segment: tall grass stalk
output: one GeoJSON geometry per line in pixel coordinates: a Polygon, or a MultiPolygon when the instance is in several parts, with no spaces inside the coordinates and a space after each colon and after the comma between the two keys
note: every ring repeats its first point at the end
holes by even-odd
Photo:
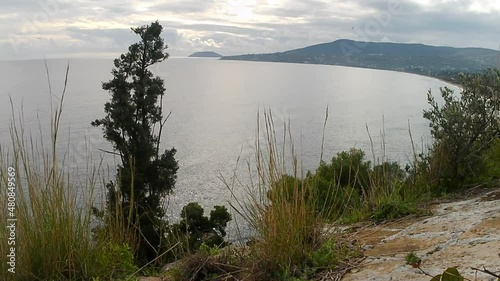
{"type": "Polygon", "coordinates": [[[371,135],[367,125],[366,129],[370,140],[374,166],[369,174],[369,184],[368,193],[364,205],[366,212],[371,214],[375,220],[396,218],[418,212],[416,206],[429,196],[427,186],[422,185],[418,185],[415,178],[421,173],[418,169],[426,168],[418,161],[409,120],[408,123],[408,131],[410,139],[413,156],[412,160],[410,160],[411,166],[409,164],[406,172],[401,169],[399,163],[395,162],[390,162],[385,158],[386,152],[386,138],[385,134],[384,117],[381,134],[382,138],[381,145],[383,154],[381,163],[376,161],[373,143],[371,135]]]}
{"type": "Polygon", "coordinates": [[[45,146],[42,125],[39,123],[40,135],[35,137],[25,131],[23,113],[16,118],[13,102],[11,100],[12,116],[10,127],[11,147],[1,146],[0,161],[0,220],[3,226],[8,217],[6,204],[8,180],[7,167],[13,167],[16,171],[16,242],[15,246],[16,260],[15,273],[7,272],[6,258],[11,246],[7,245],[8,232],[6,228],[0,229],[1,280],[88,280],[92,277],[110,277],[123,271],[124,267],[115,266],[121,263],[111,259],[117,257],[127,260],[126,247],[112,247],[108,241],[92,239],[92,214],[93,196],[99,177],[99,169],[91,163],[87,163],[87,178],[77,186],[71,180],[72,174],[65,162],[67,154],[58,153],[58,138],[69,71],[68,64],[64,84],[64,89],[57,105],[52,105],[52,90],[47,70],[51,103],[50,132],[50,146],[45,146]],[[83,190],[84,196],[78,196],[78,190],[83,190]],[[117,255],[121,250],[123,255],[117,255]]]}
{"type": "MultiPolygon", "coordinates": [[[[341,250],[341,237],[334,230],[334,223],[347,223],[370,219],[378,221],[397,218],[420,212],[417,206],[427,194],[428,189],[415,184],[409,180],[408,175],[397,162],[388,162],[385,155],[386,145],[385,128],[382,129],[382,160],[376,161],[372,136],[366,126],[372,148],[373,164],[364,159],[364,152],[355,148],[336,154],[328,164],[322,160],[324,141],[322,141],[320,164],[315,173],[309,173],[305,176],[298,164],[289,123],[284,122],[282,136],[277,133],[271,110],[263,112],[263,118],[258,112],[255,151],[255,161],[247,163],[251,184],[244,186],[247,196],[244,200],[236,194],[235,185],[241,183],[234,174],[232,183],[225,182],[232,194],[231,206],[251,227],[255,232],[250,248],[250,267],[256,280],[269,280],[302,277],[305,271],[312,272],[310,267],[320,263],[313,258],[326,247],[337,258],[348,259],[356,253],[355,247],[346,252],[341,250]]],[[[330,261],[324,264],[328,267],[335,266],[335,261],[330,261]]]]}
{"type": "MultiPolygon", "coordinates": [[[[258,112],[257,117],[257,127],[255,148],[255,163],[247,163],[251,179],[256,174],[255,180],[249,185],[245,186],[247,198],[233,200],[231,206],[252,228],[255,232],[255,240],[251,248],[251,259],[254,263],[249,266],[253,269],[253,278],[264,280],[270,280],[278,275],[292,275],[304,266],[310,253],[321,243],[324,220],[321,214],[317,212],[316,191],[312,185],[301,180],[304,175],[299,166],[296,155],[289,123],[283,122],[283,136],[277,135],[271,110],[265,110],[262,118],[258,112]],[[282,180],[287,173],[293,177],[292,181],[282,180]],[[277,140],[282,140],[281,144],[277,140]]],[[[239,198],[234,194],[234,180],[232,184],[226,183],[235,198],[239,198]]]]}

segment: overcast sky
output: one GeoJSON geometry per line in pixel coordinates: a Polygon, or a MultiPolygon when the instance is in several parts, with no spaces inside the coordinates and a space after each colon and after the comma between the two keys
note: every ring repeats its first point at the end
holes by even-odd
{"type": "Polygon", "coordinates": [[[498,49],[500,45],[500,0],[292,0],[49,0],[0,0],[0,60],[15,59],[85,57],[114,57],[126,51],[128,46],[138,40],[129,29],[158,20],[164,27],[164,36],[171,56],[186,56],[196,51],[206,50],[215,51],[223,55],[274,52],[287,50],[344,38],[357,40],[378,42],[382,41],[454,46],[459,47],[482,47],[498,49]]]}

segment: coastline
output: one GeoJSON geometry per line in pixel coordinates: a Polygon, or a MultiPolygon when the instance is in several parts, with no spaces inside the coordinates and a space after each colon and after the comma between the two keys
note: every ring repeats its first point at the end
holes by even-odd
{"type": "MultiPolygon", "coordinates": [[[[410,74],[416,75],[424,77],[432,78],[446,83],[457,87],[461,89],[462,85],[456,81],[440,76],[427,75],[423,73],[419,73],[407,71],[399,69],[381,68],[370,67],[364,66],[357,66],[338,64],[317,63],[305,62],[278,61],[255,60],[235,59],[223,56],[223,57],[218,58],[218,60],[231,61],[259,62],[276,63],[298,64],[305,65],[316,65],[337,66],[357,68],[388,71],[395,72],[410,74]]],[[[458,75],[459,72],[455,73],[458,75]]]]}

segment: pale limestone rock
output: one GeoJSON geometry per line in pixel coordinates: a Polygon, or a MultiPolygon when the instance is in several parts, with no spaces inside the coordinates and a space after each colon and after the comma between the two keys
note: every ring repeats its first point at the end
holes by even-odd
{"type": "MultiPolygon", "coordinates": [[[[430,277],[424,275],[417,269],[405,264],[404,256],[413,250],[422,260],[421,268],[433,275],[441,274],[448,267],[458,266],[459,273],[471,280],[475,280],[475,271],[470,267],[484,268],[497,272],[500,268],[500,190],[497,189],[464,201],[444,203],[436,205],[433,211],[434,215],[426,218],[416,218],[379,226],[368,227],[358,231],[356,237],[366,249],[364,253],[367,257],[356,272],[347,273],[342,280],[348,281],[359,280],[384,281],[389,280],[430,280],[430,277]]],[[[478,272],[478,280],[489,280],[491,276],[478,272]]]]}

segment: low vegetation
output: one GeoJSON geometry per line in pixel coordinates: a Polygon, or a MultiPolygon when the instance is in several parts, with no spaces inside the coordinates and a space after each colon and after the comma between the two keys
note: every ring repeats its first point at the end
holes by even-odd
{"type": "MultiPolygon", "coordinates": [[[[62,115],[64,91],[59,104],[52,111],[50,144],[36,143],[26,133],[13,112],[10,130],[12,147],[0,146],[0,203],[6,207],[9,182],[8,166],[16,170],[16,274],[8,273],[6,261],[1,263],[0,280],[134,280],[139,274],[156,275],[163,264],[176,262],[164,276],[176,280],[322,280],[341,276],[356,264],[363,255],[359,245],[339,230],[338,225],[367,220],[379,222],[422,213],[422,205],[432,198],[481,184],[495,183],[500,177],[500,119],[499,114],[500,70],[487,70],[482,73],[461,76],[463,89],[459,96],[446,88],[441,90],[442,103],[429,94],[429,108],[423,115],[429,120],[434,142],[427,152],[415,153],[413,161],[402,168],[400,163],[385,161],[377,163],[366,160],[365,152],[355,148],[335,154],[329,161],[321,161],[315,171],[301,171],[289,126],[276,128],[270,110],[258,116],[257,140],[254,161],[248,163],[251,185],[242,185],[242,181],[222,181],[234,199],[230,206],[252,229],[253,236],[249,241],[232,244],[225,240],[225,228],[232,218],[225,206],[215,206],[207,216],[199,203],[191,202],[182,209],[179,222],[171,223],[164,218],[163,200],[174,187],[177,168],[174,148],[159,155],[159,145],[162,127],[165,121],[160,104],[164,89],[162,80],[152,76],[147,67],[166,58],[165,47],[160,37],[162,27],[157,23],[133,30],[141,37],[141,42],[130,47],[129,52],[115,61],[114,79],[102,86],[112,93],[112,99],[105,107],[107,116],[95,121],[94,125],[104,127],[104,137],[109,140],[122,161],[118,168],[116,179],[105,179],[101,167],[88,163],[90,177],[80,185],[71,180],[74,175],[65,166],[65,154],[57,150],[59,125],[62,115]],[[94,192],[103,187],[108,194],[105,209],[95,208],[94,192]],[[241,198],[234,193],[245,188],[249,197],[241,198]],[[91,191],[83,200],[78,190],[91,191]]],[[[10,246],[1,242],[0,255],[5,258],[11,251],[10,246]]],[[[406,263],[419,268],[420,258],[409,255],[406,263]]],[[[438,280],[445,280],[449,274],[458,275],[453,269],[447,269],[438,280]]],[[[0,240],[7,241],[9,230],[1,229],[0,240]]],[[[0,211],[0,220],[7,221],[7,214],[0,211]]]]}
{"type": "Polygon", "coordinates": [[[172,261],[180,258],[186,254],[198,252],[201,248],[219,248],[227,246],[227,242],[224,239],[226,235],[225,229],[228,223],[232,218],[225,206],[215,206],[211,212],[209,217],[204,216],[204,209],[196,202],[192,202],[184,206],[180,214],[181,218],[180,222],[174,224],[170,226],[167,236],[167,240],[172,249],[168,254],[172,261]]]}
{"type": "MultiPolygon", "coordinates": [[[[368,219],[372,219],[376,221],[382,221],[386,219],[394,219],[412,214],[417,212],[417,204],[429,196],[426,189],[415,190],[409,181],[410,175],[400,168],[399,164],[387,162],[372,166],[371,162],[363,159],[365,154],[361,149],[353,149],[339,153],[331,159],[330,163],[322,162],[314,173],[308,172],[305,178],[299,181],[304,185],[310,186],[314,189],[307,194],[316,194],[315,209],[323,217],[331,221],[352,222],[368,219]]],[[[294,196],[288,191],[278,191],[283,185],[276,185],[271,192],[289,192],[288,199],[293,200],[294,196]]],[[[288,182],[288,187],[296,178],[286,175],[279,180],[288,182]]]]}
{"type": "MultiPolygon", "coordinates": [[[[24,130],[24,125],[13,120],[23,120],[21,114],[19,119],[13,114],[10,129],[12,147],[1,146],[0,161],[0,206],[7,206],[7,188],[10,176],[7,172],[9,166],[15,170],[15,207],[12,211],[15,216],[15,244],[4,243],[10,235],[3,227],[0,233],[0,253],[2,257],[0,280],[88,280],[92,278],[125,279],[137,270],[130,246],[111,240],[93,239],[91,229],[93,228],[91,206],[93,202],[92,194],[82,197],[78,190],[96,190],[100,170],[89,163],[88,177],[82,184],[77,184],[71,179],[74,175],[66,168],[64,155],[57,151],[57,141],[64,100],[64,93],[62,93],[60,103],[51,112],[50,143],[43,143],[44,136],[38,135],[39,142],[33,142],[34,137],[24,130]],[[11,247],[15,247],[15,273],[7,271],[11,266],[4,260],[11,251],[11,247]]],[[[11,217],[2,209],[0,220],[5,223],[11,217]]]]}
{"type": "Polygon", "coordinates": [[[447,88],[441,89],[441,96],[445,102],[441,107],[429,91],[428,100],[431,108],[424,111],[424,117],[430,121],[431,132],[435,142],[428,157],[430,173],[430,180],[434,186],[447,190],[460,188],[469,183],[473,183],[486,172],[487,159],[484,154],[490,153],[492,146],[498,141],[500,134],[500,70],[491,69],[479,74],[461,75],[461,83],[463,88],[459,96],[454,95],[453,91],[447,88]]]}

